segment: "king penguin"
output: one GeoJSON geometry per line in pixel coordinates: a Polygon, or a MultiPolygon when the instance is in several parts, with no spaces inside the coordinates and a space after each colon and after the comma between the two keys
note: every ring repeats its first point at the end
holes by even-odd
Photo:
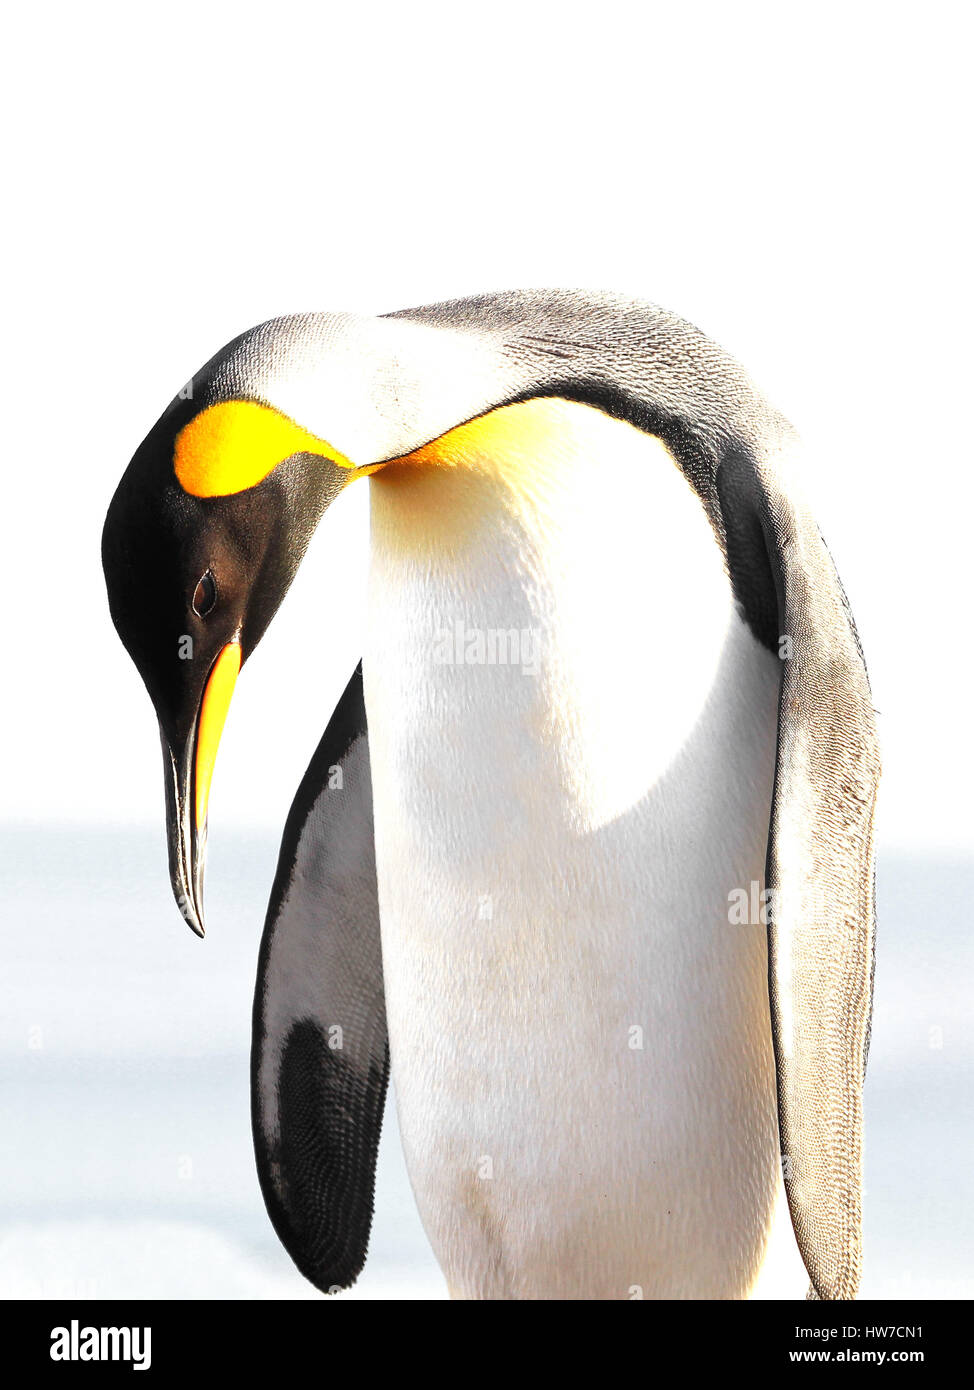
{"type": "Polygon", "coordinates": [[[259,1179],[272,1222],[300,1271],[325,1292],[350,1286],[364,1265],[372,1219],[376,1157],[391,1061],[405,1158],[422,1221],[453,1297],[486,1299],[745,1298],[854,1298],[861,1272],[862,1091],[870,1022],[873,950],[873,814],[880,767],[869,683],[848,602],[797,481],[797,437],[732,359],[688,323],[650,304],[584,291],[501,293],[372,318],[330,312],[281,317],[241,335],[210,360],[165,411],[131,460],[108,510],[102,547],[112,618],[151,695],[162,735],[172,886],[185,920],[200,936],[208,796],[217,745],[236,678],[284,597],[321,515],[348,484],[371,477],[371,558],[364,652],[316,750],[287,820],[259,955],[252,1062],[252,1114],[259,1179]]]}

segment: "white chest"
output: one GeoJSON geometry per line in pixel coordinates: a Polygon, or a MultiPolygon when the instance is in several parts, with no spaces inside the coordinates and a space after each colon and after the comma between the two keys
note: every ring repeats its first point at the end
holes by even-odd
{"type": "Polygon", "coordinates": [[[738,619],[715,539],[695,496],[660,443],[591,409],[555,401],[510,408],[528,415],[459,441],[453,466],[399,465],[374,477],[369,632],[365,663],[385,977],[394,1075],[408,1165],[426,1228],[454,1291],[479,1296],[732,1296],[746,1292],[762,1268],[777,1189],[777,1144],[763,924],[730,924],[731,894],[761,887],[773,770],[778,667],[738,619]]]}

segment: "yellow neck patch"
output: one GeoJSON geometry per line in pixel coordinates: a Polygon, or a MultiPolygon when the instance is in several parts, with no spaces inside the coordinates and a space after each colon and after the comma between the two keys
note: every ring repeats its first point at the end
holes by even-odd
{"type": "Polygon", "coordinates": [[[532,471],[537,453],[546,451],[560,434],[572,433],[577,420],[586,418],[585,412],[594,409],[556,397],[536,397],[526,401],[499,407],[457,426],[407,455],[391,461],[399,464],[430,465],[512,475],[532,471]]]}
{"type": "Polygon", "coordinates": [[[177,479],[186,492],[198,497],[214,497],[235,494],[258,485],[281,462],[295,453],[308,453],[323,457],[352,472],[356,466],[327,442],[305,430],[288,417],[266,405],[247,401],[227,401],[207,407],[184,426],[175,439],[174,466],[177,479]]]}
{"type": "MultiPolygon", "coordinates": [[[[600,425],[608,418],[599,408],[557,397],[535,397],[522,402],[501,406],[461,424],[406,455],[389,461],[398,468],[419,466],[468,471],[495,478],[516,492],[531,493],[544,484],[542,463],[590,438],[601,439],[600,425]]],[[[382,463],[363,471],[373,472],[390,466],[382,463]]],[[[615,422],[633,432],[636,426],[615,422]]]]}

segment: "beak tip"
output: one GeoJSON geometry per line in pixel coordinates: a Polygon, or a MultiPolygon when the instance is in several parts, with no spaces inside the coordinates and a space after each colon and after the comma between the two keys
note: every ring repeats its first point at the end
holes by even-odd
{"type": "Polygon", "coordinates": [[[177,904],[184,920],[196,936],[202,939],[205,935],[205,927],[201,910],[185,895],[180,894],[177,899],[177,904]]]}

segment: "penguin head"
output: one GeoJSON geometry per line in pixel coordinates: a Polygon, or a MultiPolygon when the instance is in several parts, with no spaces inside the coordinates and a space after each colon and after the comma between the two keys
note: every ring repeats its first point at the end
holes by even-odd
{"type": "Polygon", "coordinates": [[[263,404],[241,400],[200,405],[176,399],[135,453],[111,501],[103,532],[102,555],[112,619],[147,688],[157,716],[163,747],[170,872],[174,895],[187,924],[203,936],[202,892],[209,789],[217,748],[237,674],[257,644],[289,588],[319,518],[351,476],[327,446],[263,404]]]}

